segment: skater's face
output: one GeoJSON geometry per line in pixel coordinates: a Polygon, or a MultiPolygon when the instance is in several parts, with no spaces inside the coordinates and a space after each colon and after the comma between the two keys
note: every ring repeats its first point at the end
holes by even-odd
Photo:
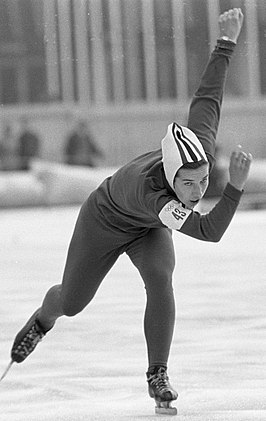
{"type": "Polygon", "coordinates": [[[195,169],[189,169],[181,168],[178,172],[174,182],[174,186],[175,192],[178,198],[187,208],[192,209],[197,205],[199,201],[204,195],[208,186],[209,180],[209,164],[205,164],[195,169]]]}

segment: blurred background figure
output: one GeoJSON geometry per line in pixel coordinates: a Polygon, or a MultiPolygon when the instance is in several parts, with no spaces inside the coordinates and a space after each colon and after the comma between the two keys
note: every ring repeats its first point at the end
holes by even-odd
{"type": "Polygon", "coordinates": [[[74,129],[67,138],[65,148],[65,163],[72,165],[80,165],[92,167],[99,165],[99,160],[103,157],[103,153],[95,142],[88,128],[87,122],[84,120],[79,120],[76,125],[74,129]]]}
{"type": "Polygon", "coordinates": [[[20,133],[18,138],[17,149],[17,170],[30,170],[30,162],[33,157],[38,157],[40,148],[40,142],[39,138],[35,132],[30,128],[29,123],[27,118],[23,118],[21,121],[21,128],[20,133]]]}
{"type": "Polygon", "coordinates": [[[2,123],[2,128],[0,142],[0,170],[11,171],[15,169],[16,169],[17,164],[16,160],[15,145],[15,139],[12,126],[10,122],[8,121],[7,121],[2,123]]]}

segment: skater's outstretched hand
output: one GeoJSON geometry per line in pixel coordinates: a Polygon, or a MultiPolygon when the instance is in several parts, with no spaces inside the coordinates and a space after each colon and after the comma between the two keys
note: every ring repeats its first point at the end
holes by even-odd
{"type": "Polygon", "coordinates": [[[229,180],[231,185],[235,187],[236,189],[241,190],[243,189],[245,184],[248,177],[250,167],[252,159],[252,155],[249,153],[245,153],[242,149],[241,145],[238,145],[237,149],[232,152],[230,160],[229,171],[230,178],[229,180]]]}
{"type": "Polygon", "coordinates": [[[233,43],[237,43],[237,40],[240,33],[243,22],[244,17],[242,12],[240,8],[235,8],[227,11],[220,15],[219,19],[220,37],[220,38],[224,37],[228,37],[229,40],[235,42],[233,43]]]}

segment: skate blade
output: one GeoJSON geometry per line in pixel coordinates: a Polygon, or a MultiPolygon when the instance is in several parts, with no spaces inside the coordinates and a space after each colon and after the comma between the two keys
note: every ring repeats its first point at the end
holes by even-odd
{"type": "Polygon", "coordinates": [[[5,378],[12,365],[14,361],[12,359],[11,361],[8,365],[1,377],[0,380],[0,382],[5,378]]]}
{"type": "Polygon", "coordinates": [[[161,415],[173,415],[171,416],[177,415],[177,410],[176,408],[171,406],[171,401],[167,402],[160,402],[156,401],[155,413],[161,415]]]}

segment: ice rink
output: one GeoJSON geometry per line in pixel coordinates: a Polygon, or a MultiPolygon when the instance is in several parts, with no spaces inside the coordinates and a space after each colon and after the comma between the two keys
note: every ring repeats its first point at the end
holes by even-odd
{"type": "MultiPolygon", "coordinates": [[[[176,265],[174,284],[177,308],[175,333],[169,364],[170,380],[180,394],[177,402],[178,416],[162,418],[182,421],[266,421],[266,211],[256,211],[239,211],[219,244],[207,244],[175,233],[176,265]]],[[[39,421],[154,420],[160,418],[154,414],[154,401],[148,396],[145,375],[147,364],[142,322],[145,303],[145,291],[139,275],[126,256],[122,256],[105,280],[91,305],[75,318],[61,318],[55,327],[24,363],[14,365],[0,385],[0,421],[39,421]]],[[[4,370],[9,361],[10,349],[16,334],[31,314],[40,304],[47,289],[55,283],[60,283],[68,245],[79,207],[65,208],[46,208],[0,211],[0,235],[1,253],[0,278],[1,316],[0,371],[4,370]]]]}

